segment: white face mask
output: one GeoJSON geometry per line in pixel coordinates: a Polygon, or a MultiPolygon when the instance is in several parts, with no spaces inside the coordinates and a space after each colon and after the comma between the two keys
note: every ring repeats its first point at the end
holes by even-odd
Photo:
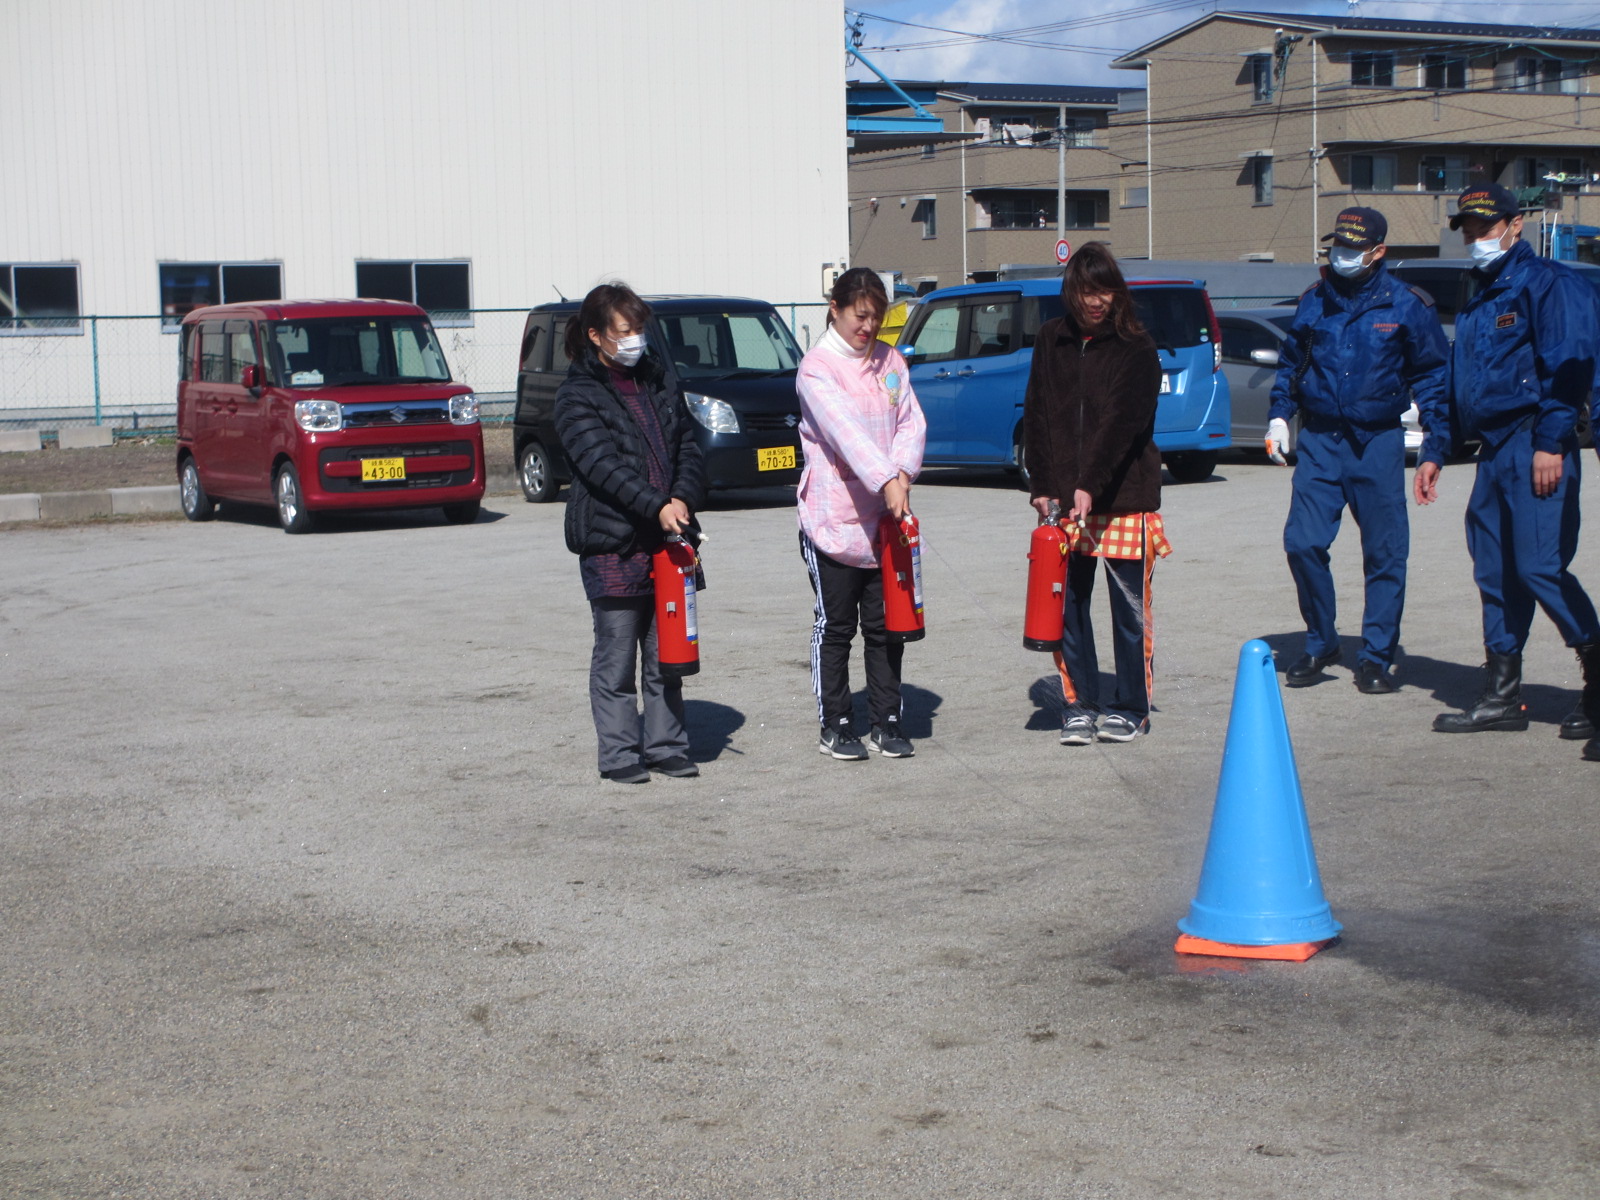
{"type": "Polygon", "coordinates": [[[646,346],[646,338],[641,333],[615,340],[615,350],[610,352],[610,357],[622,367],[630,368],[638,362],[646,346]]]}
{"type": "Polygon", "coordinates": [[[1350,278],[1359,275],[1367,269],[1363,261],[1367,252],[1337,247],[1330,248],[1329,259],[1331,268],[1342,277],[1350,278]]]}
{"type": "Polygon", "coordinates": [[[1492,237],[1469,243],[1469,251],[1475,267],[1486,268],[1498,261],[1507,251],[1501,244],[1504,234],[1499,237],[1492,237]]]}

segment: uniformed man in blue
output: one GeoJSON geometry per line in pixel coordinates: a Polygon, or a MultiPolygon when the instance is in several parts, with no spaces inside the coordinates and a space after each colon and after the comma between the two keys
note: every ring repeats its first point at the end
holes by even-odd
{"type": "Polygon", "coordinates": [[[1482,696],[1464,712],[1439,714],[1433,725],[1440,733],[1527,729],[1528,721],[1521,695],[1522,654],[1537,603],[1554,622],[1566,644],[1576,650],[1585,682],[1577,709],[1562,722],[1561,737],[1589,740],[1583,757],[1600,759],[1594,725],[1600,717],[1600,620],[1588,595],[1569,569],[1578,542],[1580,469],[1575,430],[1578,413],[1590,402],[1600,335],[1600,308],[1590,287],[1571,269],[1536,254],[1522,238],[1523,216],[1511,191],[1491,182],[1466,191],[1450,226],[1460,229],[1475,263],[1479,289],[1458,315],[1453,346],[1449,434],[1438,438],[1430,427],[1413,484],[1419,505],[1434,502],[1442,460],[1465,439],[1481,441],[1476,478],[1466,512],[1466,536],[1481,597],[1488,680],[1482,696]]]}
{"type": "Polygon", "coordinates": [[[1281,354],[1269,410],[1268,453],[1282,465],[1289,440],[1289,419],[1299,410],[1300,432],[1284,546],[1307,631],[1303,656],[1287,668],[1286,683],[1293,688],[1317,683],[1340,655],[1329,551],[1347,506],[1360,530],[1365,582],[1362,646],[1353,673],[1360,692],[1380,695],[1396,690],[1391,673],[1404,603],[1409,540],[1402,417],[1415,399],[1425,423],[1444,420],[1448,345],[1430,296],[1391,277],[1385,266],[1387,221],[1372,208],[1352,207],[1340,212],[1330,235],[1329,262],[1321,281],[1302,295],[1281,354]]]}

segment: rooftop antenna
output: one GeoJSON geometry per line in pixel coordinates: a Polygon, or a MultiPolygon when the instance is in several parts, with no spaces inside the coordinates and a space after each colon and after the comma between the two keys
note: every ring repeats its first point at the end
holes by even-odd
{"type": "Polygon", "coordinates": [[[558,287],[552,283],[552,288],[557,291],[557,294],[561,301],[566,302],[567,299],[558,287]]]}
{"type": "Polygon", "coordinates": [[[1347,17],[1359,17],[1360,0],[1347,0],[1347,17]]]}

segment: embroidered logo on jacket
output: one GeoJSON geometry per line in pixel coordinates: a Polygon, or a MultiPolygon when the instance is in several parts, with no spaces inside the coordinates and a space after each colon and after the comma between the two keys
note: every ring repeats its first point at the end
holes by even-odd
{"type": "Polygon", "coordinates": [[[882,378],[882,384],[889,397],[890,405],[896,405],[900,397],[901,381],[898,372],[891,371],[882,378]]]}
{"type": "Polygon", "coordinates": [[[1375,331],[1387,333],[1397,330],[1399,327],[1398,323],[1374,323],[1373,328],[1375,331]]]}
{"type": "Polygon", "coordinates": [[[1518,318],[1516,312],[1508,312],[1497,316],[1494,326],[1498,329],[1504,329],[1514,327],[1517,323],[1518,318]]]}

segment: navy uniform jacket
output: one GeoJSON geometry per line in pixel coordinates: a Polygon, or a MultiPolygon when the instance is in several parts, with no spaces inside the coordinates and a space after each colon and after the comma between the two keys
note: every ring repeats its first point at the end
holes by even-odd
{"type": "MultiPolygon", "coordinates": [[[[1576,417],[1589,403],[1594,380],[1600,308],[1593,289],[1577,273],[1555,261],[1538,256],[1525,241],[1518,241],[1501,260],[1499,270],[1461,310],[1456,324],[1451,383],[1451,436],[1455,442],[1474,437],[1496,448],[1522,426],[1531,423],[1534,450],[1560,454],[1573,449],[1576,417]]],[[[1453,447],[1449,439],[1436,439],[1432,428],[1420,459],[1440,463],[1453,447]]]]}
{"type": "Polygon", "coordinates": [[[1272,390],[1269,418],[1289,419],[1299,408],[1302,427],[1321,431],[1344,430],[1362,447],[1380,432],[1397,427],[1413,399],[1418,405],[1424,429],[1445,423],[1449,347],[1429,295],[1392,278],[1382,262],[1367,278],[1349,283],[1324,270],[1324,278],[1301,296],[1290,331],[1280,350],[1280,367],[1272,390]]]}

